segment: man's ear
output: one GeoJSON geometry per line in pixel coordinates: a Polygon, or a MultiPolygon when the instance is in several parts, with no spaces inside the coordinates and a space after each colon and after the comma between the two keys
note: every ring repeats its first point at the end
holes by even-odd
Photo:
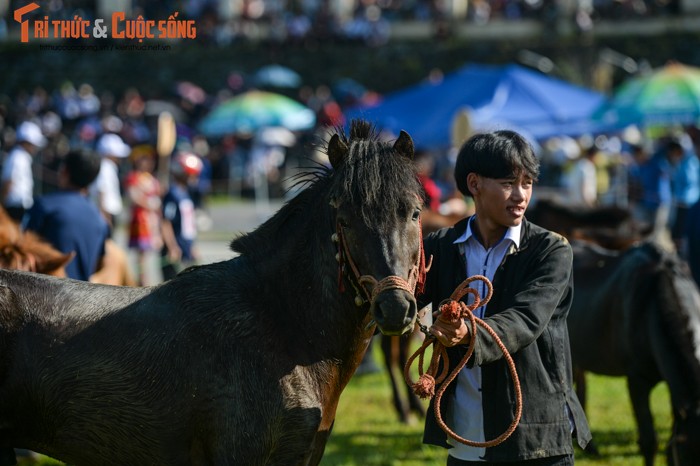
{"type": "Polygon", "coordinates": [[[476,173],[472,172],[467,175],[467,186],[473,197],[478,194],[480,190],[481,186],[481,179],[476,173]]]}

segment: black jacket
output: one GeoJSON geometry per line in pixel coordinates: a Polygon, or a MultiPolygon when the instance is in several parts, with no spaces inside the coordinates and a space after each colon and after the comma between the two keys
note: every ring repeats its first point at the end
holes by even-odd
{"type": "MultiPolygon", "coordinates": [[[[566,321],[573,295],[572,266],[573,252],[566,238],[523,220],[519,250],[512,247],[497,270],[493,279],[493,295],[485,310],[484,319],[497,333],[513,357],[521,384],[523,405],[521,421],[512,435],[502,444],[486,449],[485,459],[489,461],[513,461],[540,458],[573,453],[570,424],[565,406],[573,413],[576,439],[582,448],[589,442],[591,435],[583,410],[572,388],[572,366],[566,321]]],[[[478,340],[469,365],[481,365],[485,439],[489,440],[499,436],[511,424],[515,405],[513,385],[503,353],[484,329],[478,326],[478,340]]],[[[457,286],[467,277],[464,260],[454,242],[466,229],[466,219],[453,226],[429,235],[424,241],[426,257],[433,256],[432,267],[428,273],[424,294],[419,298],[421,306],[432,302],[434,311],[441,301],[449,297],[457,286]]],[[[436,422],[431,401],[424,432],[424,443],[450,448],[446,441],[446,435],[436,422]]],[[[450,365],[454,368],[466,351],[467,345],[459,345],[448,349],[450,365]]],[[[448,387],[441,402],[443,420],[454,393],[455,381],[448,387]]]]}

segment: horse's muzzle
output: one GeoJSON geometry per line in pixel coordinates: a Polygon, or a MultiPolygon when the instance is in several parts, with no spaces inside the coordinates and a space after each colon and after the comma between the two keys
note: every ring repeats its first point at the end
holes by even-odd
{"type": "Polygon", "coordinates": [[[400,335],[412,330],[415,324],[417,313],[417,305],[414,295],[405,290],[401,289],[389,289],[379,293],[373,301],[370,311],[381,332],[386,335],[400,335]]]}

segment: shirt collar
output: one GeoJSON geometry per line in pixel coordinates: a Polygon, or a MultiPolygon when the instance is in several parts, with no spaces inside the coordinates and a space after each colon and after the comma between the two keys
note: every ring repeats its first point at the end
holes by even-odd
{"type": "MultiPolygon", "coordinates": [[[[508,228],[505,233],[502,239],[510,240],[517,250],[519,248],[522,224],[522,222],[515,226],[508,228]]],[[[472,223],[476,217],[476,215],[473,215],[468,222],[464,233],[454,241],[454,244],[464,243],[468,240],[474,235],[472,229],[472,223]]]]}

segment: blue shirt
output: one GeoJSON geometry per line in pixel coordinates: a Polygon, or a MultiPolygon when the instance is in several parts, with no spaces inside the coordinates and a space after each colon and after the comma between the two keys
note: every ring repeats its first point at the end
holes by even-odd
{"type": "Polygon", "coordinates": [[[105,242],[109,233],[108,225],[95,205],[85,196],[75,191],[60,191],[39,198],[28,212],[25,223],[25,229],[34,231],[63,253],[75,252],[77,256],[66,265],[66,273],[69,278],[87,281],[92,274],[96,271],[100,260],[104,253],[105,242]]]}
{"type": "Polygon", "coordinates": [[[672,177],[671,181],[673,190],[673,196],[676,203],[681,206],[686,207],[692,206],[700,197],[700,162],[695,154],[691,152],[686,152],[678,163],[672,170],[672,177]]]}
{"type": "Polygon", "coordinates": [[[638,172],[643,191],[642,196],[641,203],[648,208],[657,208],[662,205],[670,205],[672,200],[671,179],[671,167],[664,154],[659,151],[647,161],[639,167],[638,172]]]}

